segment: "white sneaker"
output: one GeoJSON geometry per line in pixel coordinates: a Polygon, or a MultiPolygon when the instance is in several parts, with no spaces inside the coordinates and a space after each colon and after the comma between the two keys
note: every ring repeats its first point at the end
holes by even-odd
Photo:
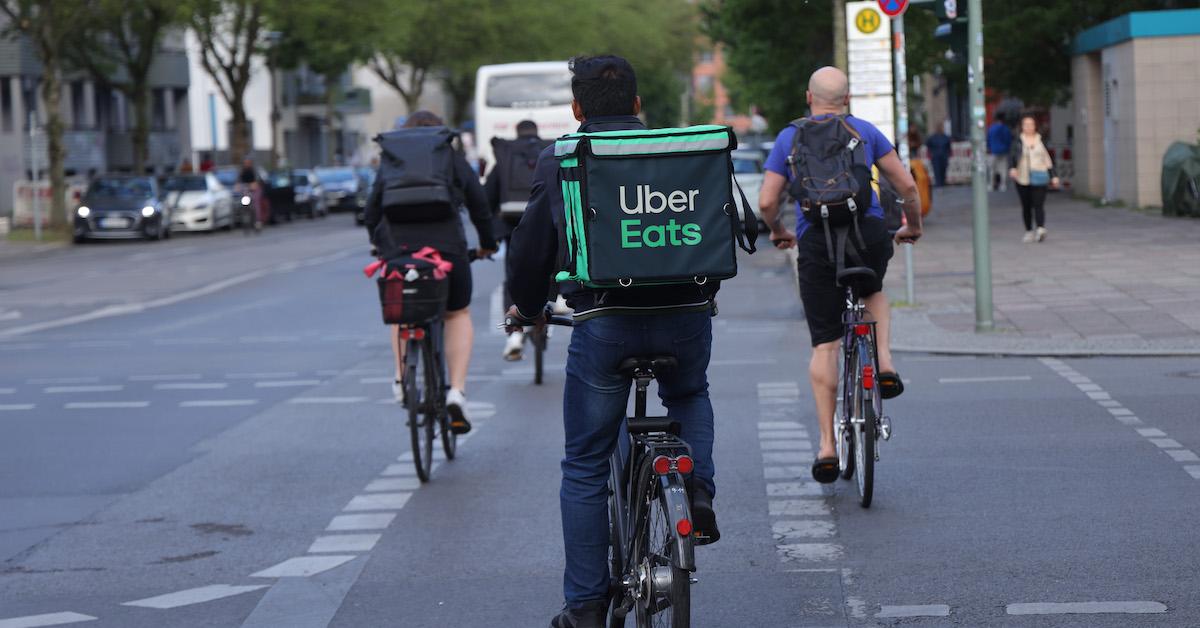
{"type": "Polygon", "coordinates": [[[564,296],[559,295],[556,299],[552,307],[553,314],[564,316],[572,315],[573,311],[567,304],[564,296]]]}
{"type": "Polygon", "coordinates": [[[1036,241],[1041,242],[1045,240],[1047,233],[1047,229],[1043,227],[1038,227],[1036,231],[1036,241]]]}
{"type": "Polygon", "coordinates": [[[503,353],[503,358],[507,361],[520,361],[523,357],[523,347],[525,340],[525,333],[520,331],[509,334],[503,353]]]}
{"type": "Polygon", "coordinates": [[[404,404],[404,389],[403,384],[399,381],[392,381],[392,390],[394,398],[397,403],[404,404]]]}
{"type": "Polygon", "coordinates": [[[457,434],[465,434],[471,430],[471,425],[466,412],[467,402],[464,393],[458,389],[452,388],[447,392],[446,403],[446,411],[450,418],[450,427],[453,432],[457,434]]]}
{"type": "Polygon", "coordinates": [[[1034,231],[1027,231],[1024,236],[1022,240],[1023,243],[1034,243],[1036,240],[1036,236],[1034,231]]]}

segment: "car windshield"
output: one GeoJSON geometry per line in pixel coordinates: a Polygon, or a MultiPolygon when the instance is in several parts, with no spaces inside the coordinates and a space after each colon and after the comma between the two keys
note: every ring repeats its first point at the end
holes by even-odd
{"type": "Polygon", "coordinates": [[[761,173],[762,171],[761,163],[757,160],[753,159],[745,159],[733,158],[734,174],[753,174],[761,173]]]}
{"type": "Polygon", "coordinates": [[[178,191],[182,192],[199,191],[205,191],[207,188],[205,176],[199,176],[177,176],[168,178],[165,182],[164,189],[169,192],[178,191]]]}
{"type": "Polygon", "coordinates": [[[546,107],[570,104],[573,98],[571,88],[571,78],[569,73],[563,72],[544,73],[539,73],[493,76],[488,79],[486,87],[486,103],[487,107],[508,108],[546,107]]]}
{"type": "Polygon", "coordinates": [[[233,168],[223,168],[215,171],[214,173],[218,180],[224,185],[228,187],[233,186],[236,182],[239,173],[237,169],[233,168]]]}
{"type": "Polygon", "coordinates": [[[318,178],[322,183],[339,183],[352,181],[357,177],[351,168],[320,168],[315,171],[318,178]]]}
{"type": "Polygon", "coordinates": [[[310,184],[307,171],[298,171],[293,174],[293,186],[307,186],[310,184]]]}
{"type": "Polygon", "coordinates": [[[98,178],[89,185],[87,193],[90,196],[111,196],[137,198],[147,198],[153,195],[153,184],[149,178],[98,178]]]}

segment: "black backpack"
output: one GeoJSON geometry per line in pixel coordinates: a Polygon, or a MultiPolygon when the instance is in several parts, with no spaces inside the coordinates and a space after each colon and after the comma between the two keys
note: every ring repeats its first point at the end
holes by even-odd
{"type": "Polygon", "coordinates": [[[400,129],[377,136],[374,140],[382,147],[378,178],[382,190],[381,205],[390,222],[424,222],[445,220],[456,216],[460,202],[457,182],[454,171],[454,151],[453,142],[458,134],[444,126],[400,129]]]}
{"type": "Polygon", "coordinates": [[[500,178],[500,203],[518,202],[524,205],[529,199],[534,173],[539,155],[552,141],[534,137],[520,137],[515,139],[493,138],[491,141],[495,158],[495,169],[500,178]]]}
{"type": "Polygon", "coordinates": [[[840,115],[821,119],[802,118],[789,123],[796,129],[788,161],[792,175],[789,192],[797,200],[810,223],[836,227],[846,226],[856,222],[859,216],[869,209],[872,199],[871,174],[862,137],[848,122],[848,116],[840,115]]]}

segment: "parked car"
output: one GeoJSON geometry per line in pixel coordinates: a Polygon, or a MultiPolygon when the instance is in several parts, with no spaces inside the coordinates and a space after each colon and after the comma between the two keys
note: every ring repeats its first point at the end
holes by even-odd
{"type": "Polygon", "coordinates": [[[100,176],[91,182],[75,212],[73,238],[76,243],[81,243],[89,239],[100,239],[137,238],[155,240],[169,237],[171,222],[170,210],[162,201],[161,190],[155,178],[148,176],[110,176],[100,176]]]}
{"type": "Polygon", "coordinates": [[[316,168],[314,172],[320,181],[323,188],[326,205],[329,211],[358,211],[366,205],[367,188],[362,179],[354,169],[349,167],[330,167],[328,168],[316,168]]]}
{"type": "Polygon", "coordinates": [[[271,215],[270,219],[271,223],[290,222],[296,211],[295,187],[293,183],[293,178],[291,170],[277,170],[269,173],[265,179],[266,194],[271,207],[271,215]]]}
{"type": "Polygon", "coordinates": [[[234,212],[229,190],[211,173],[170,175],[163,183],[164,203],[171,211],[171,231],[213,231],[223,228],[232,228],[234,221],[234,212]]]}
{"type": "Polygon", "coordinates": [[[297,169],[292,171],[292,177],[294,189],[294,205],[297,212],[305,214],[308,218],[323,217],[328,214],[323,186],[314,172],[308,169],[297,169]]]}
{"type": "MultiPolygon", "coordinates": [[[[738,149],[733,151],[731,155],[735,180],[745,194],[751,209],[757,213],[760,189],[764,178],[764,158],[759,151],[738,149]]],[[[760,232],[765,231],[766,227],[760,218],[758,222],[760,232]]]]}
{"type": "MultiPolygon", "coordinates": [[[[356,169],[357,173],[363,182],[363,186],[366,191],[366,196],[369,197],[374,184],[378,169],[369,167],[361,167],[356,169]]],[[[356,224],[361,225],[365,224],[365,200],[363,205],[356,210],[355,220],[356,224]]]]}

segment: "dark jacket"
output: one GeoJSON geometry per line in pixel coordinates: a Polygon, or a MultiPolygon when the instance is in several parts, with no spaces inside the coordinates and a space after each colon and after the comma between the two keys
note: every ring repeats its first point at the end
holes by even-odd
{"type": "MultiPolygon", "coordinates": [[[[512,297],[521,314],[531,319],[541,312],[553,282],[553,275],[564,266],[565,252],[559,250],[559,233],[563,231],[564,206],[558,178],[558,165],[552,144],[540,154],[536,169],[529,202],[520,223],[511,235],[507,260],[508,285],[512,297]]],[[[578,318],[609,314],[652,314],[689,309],[710,309],[720,282],[711,282],[703,286],[679,285],[600,290],[586,288],[574,282],[563,282],[559,287],[578,318]]],[[[646,128],[636,116],[592,118],[581,125],[580,132],[636,129],[646,128]]]]}
{"type": "MultiPolygon", "coordinates": [[[[400,255],[404,249],[415,249],[430,246],[444,253],[462,256],[467,254],[467,239],[457,210],[451,218],[442,221],[413,223],[407,222],[393,222],[386,219],[388,211],[403,212],[403,208],[384,209],[381,205],[383,182],[381,177],[376,177],[364,211],[364,221],[371,242],[378,250],[382,259],[392,259],[400,255]]],[[[497,248],[492,225],[492,213],[482,186],[461,152],[456,152],[454,157],[455,185],[468,210],[471,221],[477,231],[481,247],[493,250],[497,248]]]]}

